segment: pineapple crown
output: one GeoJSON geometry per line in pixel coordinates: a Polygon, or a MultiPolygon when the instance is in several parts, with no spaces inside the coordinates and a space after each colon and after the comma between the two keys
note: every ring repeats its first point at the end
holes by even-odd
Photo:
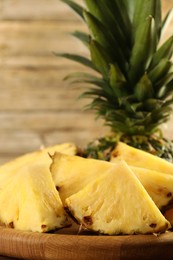
{"type": "Polygon", "coordinates": [[[87,108],[95,110],[98,116],[104,118],[106,125],[110,126],[113,132],[121,134],[140,135],[149,135],[157,131],[159,126],[168,120],[172,110],[171,106],[173,102],[173,64],[171,60],[173,52],[173,36],[169,37],[165,42],[161,43],[161,38],[172,13],[172,9],[168,12],[164,19],[162,19],[161,0],[84,0],[86,7],[80,5],[74,1],[70,0],[62,0],[76,12],[89,27],[89,34],[80,31],[76,31],[72,34],[81,41],[89,50],[90,54],[90,58],[84,57],[80,55],[64,53],[58,55],[80,63],[91,69],[95,73],[74,73],[66,77],[76,83],[83,82],[92,85],[82,93],[81,97],[88,97],[92,99],[87,108]]]}

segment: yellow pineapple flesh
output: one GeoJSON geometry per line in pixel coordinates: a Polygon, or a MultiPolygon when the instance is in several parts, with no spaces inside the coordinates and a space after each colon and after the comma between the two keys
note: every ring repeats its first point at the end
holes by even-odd
{"type": "Polygon", "coordinates": [[[136,167],[130,166],[131,169],[142,184],[159,209],[163,211],[164,211],[168,208],[170,208],[173,204],[173,176],[168,174],[164,174],[160,172],[157,172],[152,170],[136,167]]]}
{"type": "Polygon", "coordinates": [[[92,159],[88,159],[77,156],[72,156],[61,153],[56,152],[52,158],[53,159],[53,163],[52,163],[50,168],[54,182],[56,187],[59,192],[62,202],[64,202],[66,198],[73,194],[77,192],[90,182],[90,180],[92,180],[104,172],[114,166],[113,165],[113,164],[103,161],[92,159]]]}
{"type": "MultiPolygon", "coordinates": [[[[50,168],[55,185],[59,192],[61,198],[64,204],[65,199],[77,192],[81,189],[85,187],[88,183],[113,168],[116,163],[112,163],[93,159],[83,158],[76,156],[72,156],[60,153],[56,153],[53,157],[53,162],[50,168]]],[[[142,184],[157,206],[161,210],[171,206],[173,202],[173,176],[154,171],[147,169],[136,167],[130,166],[131,169],[136,176],[142,184]]]]}
{"type": "Polygon", "coordinates": [[[61,201],[58,193],[55,187],[49,170],[46,163],[34,163],[21,168],[9,181],[8,184],[1,188],[0,197],[0,221],[6,226],[20,230],[38,232],[45,232],[66,226],[67,224],[67,218],[61,201]]]}
{"type": "Polygon", "coordinates": [[[173,175],[173,164],[167,161],[156,156],[136,148],[130,146],[122,142],[119,142],[115,149],[112,152],[110,161],[115,163],[121,160],[125,160],[128,164],[128,165],[133,166],[150,169],[156,171],[173,175]]]}
{"type": "Polygon", "coordinates": [[[60,144],[42,149],[20,156],[15,159],[0,166],[0,188],[9,182],[11,176],[13,179],[13,175],[19,171],[23,166],[28,165],[34,162],[38,162],[42,161],[46,164],[48,169],[52,161],[51,156],[57,151],[65,153],[63,154],[75,155],[77,151],[77,147],[72,143],[62,143],[64,144],[60,144]]]}
{"type": "Polygon", "coordinates": [[[82,189],[65,200],[66,207],[81,225],[89,229],[100,233],[112,235],[123,234],[142,234],[159,232],[163,232],[170,227],[169,223],[163,216],[140,182],[126,163],[122,161],[111,168],[109,172],[102,175],[97,178],[82,189]]]}
{"type": "Polygon", "coordinates": [[[66,217],[65,217],[61,200],[53,182],[49,167],[52,161],[51,157],[56,151],[60,151],[66,154],[74,155],[77,151],[77,147],[71,143],[64,143],[26,154],[19,157],[1,166],[0,167],[0,221],[6,225],[11,226],[17,229],[44,232],[64,225],[66,217]],[[13,190],[13,196],[8,195],[12,192],[13,190]]]}

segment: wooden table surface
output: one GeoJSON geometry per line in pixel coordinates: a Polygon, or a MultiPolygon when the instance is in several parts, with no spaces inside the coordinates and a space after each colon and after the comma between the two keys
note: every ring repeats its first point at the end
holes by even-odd
{"type": "Polygon", "coordinates": [[[12,258],[8,257],[0,256],[0,260],[6,260],[4,259],[9,260],[14,260],[18,258],[12,258]]]}

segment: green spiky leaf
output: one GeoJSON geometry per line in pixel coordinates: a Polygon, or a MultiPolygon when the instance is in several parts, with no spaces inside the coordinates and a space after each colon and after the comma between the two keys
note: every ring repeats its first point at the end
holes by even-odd
{"type": "Polygon", "coordinates": [[[91,58],[93,63],[98,70],[103,76],[106,80],[108,78],[109,70],[109,65],[111,62],[111,58],[110,58],[105,50],[100,44],[93,40],[90,42],[90,46],[91,58]]]}
{"type": "Polygon", "coordinates": [[[96,71],[97,71],[96,67],[93,64],[89,59],[84,57],[80,55],[75,54],[63,53],[54,53],[56,56],[63,57],[68,59],[79,63],[96,71]]]}
{"type": "Polygon", "coordinates": [[[150,69],[151,69],[158,65],[159,62],[163,59],[168,59],[168,60],[172,57],[173,51],[173,36],[172,36],[166,40],[159,48],[154,54],[152,58],[151,64],[150,65],[150,69]]]}
{"type": "Polygon", "coordinates": [[[79,31],[74,31],[76,32],[72,32],[71,34],[82,42],[85,46],[89,47],[90,37],[90,35],[86,33],[79,31]]]}
{"type": "Polygon", "coordinates": [[[140,77],[144,74],[148,67],[152,58],[153,53],[155,52],[156,46],[156,40],[155,42],[156,36],[155,28],[155,23],[152,17],[150,15],[145,21],[145,22],[141,24],[140,29],[136,34],[135,38],[135,42],[132,51],[130,62],[129,79],[133,84],[138,81],[140,77]]]}
{"type": "Polygon", "coordinates": [[[78,4],[75,2],[71,0],[60,0],[65,3],[70,7],[83,19],[84,19],[83,14],[83,7],[78,4]]]}
{"type": "Polygon", "coordinates": [[[152,83],[147,74],[144,74],[142,78],[140,80],[135,87],[135,94],[138,100],[140,101],[144,101],[144,100],[152,98],[153,94],[153,88],[152,83]]]}

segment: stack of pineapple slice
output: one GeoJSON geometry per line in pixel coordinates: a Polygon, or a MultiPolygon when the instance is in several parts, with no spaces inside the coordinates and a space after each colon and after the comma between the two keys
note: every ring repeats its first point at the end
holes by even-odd
{"type": "Polygon", "coordinates": [[[49,169],[51,162],[51,156],[57,151],[73,155],[76,153],[76,146],[72,144],[66,143],[64,144],[58,145],[24,155],[0,167],[0,221],[3,225],[20,230],[39,232],[44,232],[63,227],[67,225],[67,217],[63,207],[63,205],[56,189],[49,169]]]}
{"type": "Polygon", "coordinates": [[[169,226],[169,224],[163,216],[139,181],[128,167],[125,162],[120,162],[119,164],[115,165],[108,171],[83,188],[83,189],[66,199],[65,203],[69,210],[80,223],[86,227],[100,233],[112,235],[119,234],[130,234],[162,232],[166,230],[169,226]]]}
{"type": "MultiPolygon", "coordinates": [[[[171,226],[161,213],[167,207],[171,207],[173,202],[173,176],[164,172],[159,172],[154,169],[154,164],[156,168],[160,164],[164,163],[163,159],[158,158],[153,155],[149,155],[148,162],[153,162],[153,169],[141,168],[134,166],[136,164],[129,165],[122,152],[121,159],[114,162],[109,162],[75,156],[71,156],[60,153],[55,153],[51,167],[52,176],[63,203],[68,210],[76,219],[80,224],[89,229],[106,234],[121,234],[152,233],[164,231],[171,226]],[[152,161],[156,158],[156,162],[152,161]]],[[[126,154],[130,150],[135,148],[126,145],[126,154]]],[[[143,152],[141,159],[145,160],[145,154],[147,157],[149,153],[143,152]]],[[[173,174],[173,164],[166,162],[166,166],[172,168],[173,174]]],[[[140,150],[135,149],[137,156],[140,156],[140,150]]],[[[115,155],[115,151],[112,153],[115,155]]]]}
{"type": "Polygon", "coordinates": [[[6,226],[20,230],[24,230],[38,232],[45,232],[66,226],[68,222],[67,212],[75,218],[77,222],[87,229],[104,234],[114,235],[121,234],[142,234],[164,232],[169,229],[173,223],[172,211],[168,211],[165,216],[162,214],[165,209],[172,207],[173,201],[173,165],[161,159],[121,143],[116,148],[112,153],[112,157],[111,162],[102,161],[94,159],[84,158],[77,156],[77,147],[69,143],[47,148],[43,150],[25,155],[15,160],[0,167],[0,222],[6,226]],[[10,190],[13,190],[13,197],[9,198],[10,190]]]}

